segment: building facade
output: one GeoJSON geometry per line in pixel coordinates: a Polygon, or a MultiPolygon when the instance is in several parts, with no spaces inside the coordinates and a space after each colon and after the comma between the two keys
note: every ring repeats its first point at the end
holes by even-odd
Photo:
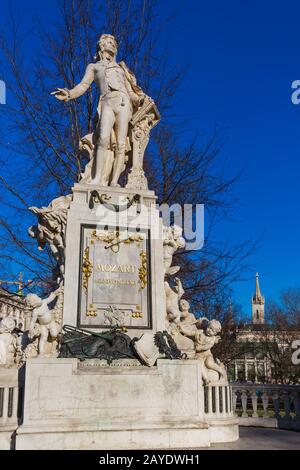
{"type": "Polygon", "coordinates": [[[9,292],[6,290],[0,287],[0,323],[3,318],[7,317],[11,317],[16,321],[16,326],[19,330],[24,331],[29,328],[30,316],[30,312],[26,305],[24,296],[9,292]]]}
{"type": "Polygon", "coordinates": [[[233,348],[233,357],[228,366],[228,374],[231,381],[262,383],[269,383],[290,381],[299,383],[299,371],[295,370],[291,360],[292,351],[292,344],[294,339],[299,339],[300,335],[300,331],[276,329],[272,324],[265,322],[265,299],[261,291],[259,283],[259,276],[256,272],[255,291],[251,299],[252,311],[252,322],[236,328],[235,333],[235,348],[233,348]]]}

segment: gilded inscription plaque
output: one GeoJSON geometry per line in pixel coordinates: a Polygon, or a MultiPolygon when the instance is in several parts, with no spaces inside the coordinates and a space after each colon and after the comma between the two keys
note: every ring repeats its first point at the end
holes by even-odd
{"type": "Polygon", "coordinates": [[[151,328],[150,262],[149,255],[149,230],[134,231],[134,229],[120,228],[116,230],[87,226],[82,226],[81,264],[79,312],[78,324],[83,327],[100,327],[123,326],[127,328],[135,328],[147,329],[151,328]]]}

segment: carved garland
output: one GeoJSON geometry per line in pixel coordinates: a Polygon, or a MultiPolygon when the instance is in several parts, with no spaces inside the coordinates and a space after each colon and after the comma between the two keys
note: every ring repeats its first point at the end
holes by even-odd
{"type": "Polygon", "coordinates": [[[83,287],[87,292],[88,285],[88,281],[92,273],[93,267],[93,266],[89,258],[89,247],[86,247],[84,251],[82,267],[83,279],[83,287]]]}
{"type": "Polygon", "coordinates": [[[140,256],[140,264],[141,262],[139,269],[139,276],[140,290],[144,289],[146,287],[147,283],[147,276],[148,272],[147,265],[147,256],[145,251],[141,251],[140,256]]]}
{"type": "Polygon", "coordinates": [[[94,208],[95,203],[99,203],[105,206],[106,208],[115,212],[121,212],[129,209],[134,203],[136,204],[140,204],[141,200],[141,196],[138,194],[134,194],[132,198],[127,197],[127,201],[129,201],[125,204],[121,205],[107,202],[111,199],[111,197],[105,194],[99,194],[98,191],[94,190],[90,193],[89,206],[90,210],[94,208]]]}
{"type": "Polygon", "coordinates": [[[130,244],[134,242],[139,246],[141,241],[143,241],[144,237],[142,234],[136,233],[130,235],[124,239],[120,238],[120,234],[119,231],[98,233],[95,229],[92,233],[92,239],[108,243],[109,244],[103,248],[107,249],[111,249],[114,253],[118,253],[120,248],[119,244],[123,243],[126,244],[130,244]]]}

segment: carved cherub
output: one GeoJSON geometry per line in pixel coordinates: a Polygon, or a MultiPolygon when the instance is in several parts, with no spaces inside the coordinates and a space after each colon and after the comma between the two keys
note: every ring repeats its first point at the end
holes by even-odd
{"type": "Polygon", "coordinates": [[[205,384],[208,384],[210,381],[208,377],[208,371],[212,370],[219,373],[219,379],[226,378],[226,373],[220,362],[215,360],[211,351],[212,347],[219,342],[221,338],[219,334],[222,328],[220,322],[216,320],[211,320],[207,322],[207,319],[201,319],[196,323],[197,329],[192,332],[193,333],[188,335],[194,338],[196,353],[196,359],[202,360],[204,365],[202,373],[202,377],[205,384]]]}
{"type": "Polygon", "coordinates": [[[168,227],[164,226],[163,238],[164,236],[163,243],[164,260],[163,258],[165,274],[172,275],[179,271],[180,267],[176,266],[171,267],[172,262],[174,253],[179,249],[185,248],[185,241],[182,235],[182,229],[179,225],[175,225],[168,227]]]}
{"type": "Polygon", "coordinates": [[[220,322],[216,320],[209,321],[207,318],[203,317],[196,321],[195,323],[181,322],[178,326],[179,331],[184,335],[194,340],[194,345],[196,353],[195,358],[200,359],[203,363],[202,377],[205,384],[209,384],[209,371],[216,371],[219,375],[219,379],[226,378],[226,373],[224,368],[218,360],[215,360],[211,351],[212,347],[219,342],[221,338],[219,334],[222,328],[220,322]]]}
{"type": "Polygon", "coordinates": [[[56,312],[55,309],[50,310],[48,305],[55,300],[59,295],[62,289],[58,289],[52,293],[45,299],[40,298],[37,294],[28,294],[26,298],[26,303],[32,308],[32,312],[29,330],[29,338],[32,339],[37,336],[39,336],[38,354],[42,357],[45,353],[45,348],[49,335],[52,340],[57,339],[61,329],[61,327],[55,319],[56,312]]]}
{"type": "Polygon", "coordinates": [[[43,250],[47,242],[48,243],[52,253],[59,267],[62,277],[64,273],[65,249],[65,230],[67,218],[67,209],[70,207],[71,195],[59,197],[53,200],[48,207],[36,208],[38,207],[30,207],[30,211],[36,215],[38,219],[38,226],[31,226],[28,230],[29,236],[38,240],[38,249],[43,250]]]}
{"type": "Polygon", "coordinates": [[[179,278],[175,278],[176,286],[172,289],[166,280],[165,283],[166,305],[167,317],[170,322],[179,323],[181,315],[181,312],[179,308],[179,302],[184,293],[184,288],[183,290],[182,284],[179,278]]]}

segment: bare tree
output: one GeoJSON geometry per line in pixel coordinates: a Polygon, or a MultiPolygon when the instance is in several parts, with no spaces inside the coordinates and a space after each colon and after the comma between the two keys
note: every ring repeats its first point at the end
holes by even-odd
{"type": "Polygon", "coordinates": [[[272,378],[278,383],[299,383],[300,379],[300,366],[292,363],[292,356],[294,351],[292,347],[293,342],[300,339],[300,288],[289,288],[282,291],[278,301],[269,301],[266,313],[266,318],[268,322],[268,327],[262,331],[262,343],[265,353],[269,360],[272,370],[272,378]]]}

